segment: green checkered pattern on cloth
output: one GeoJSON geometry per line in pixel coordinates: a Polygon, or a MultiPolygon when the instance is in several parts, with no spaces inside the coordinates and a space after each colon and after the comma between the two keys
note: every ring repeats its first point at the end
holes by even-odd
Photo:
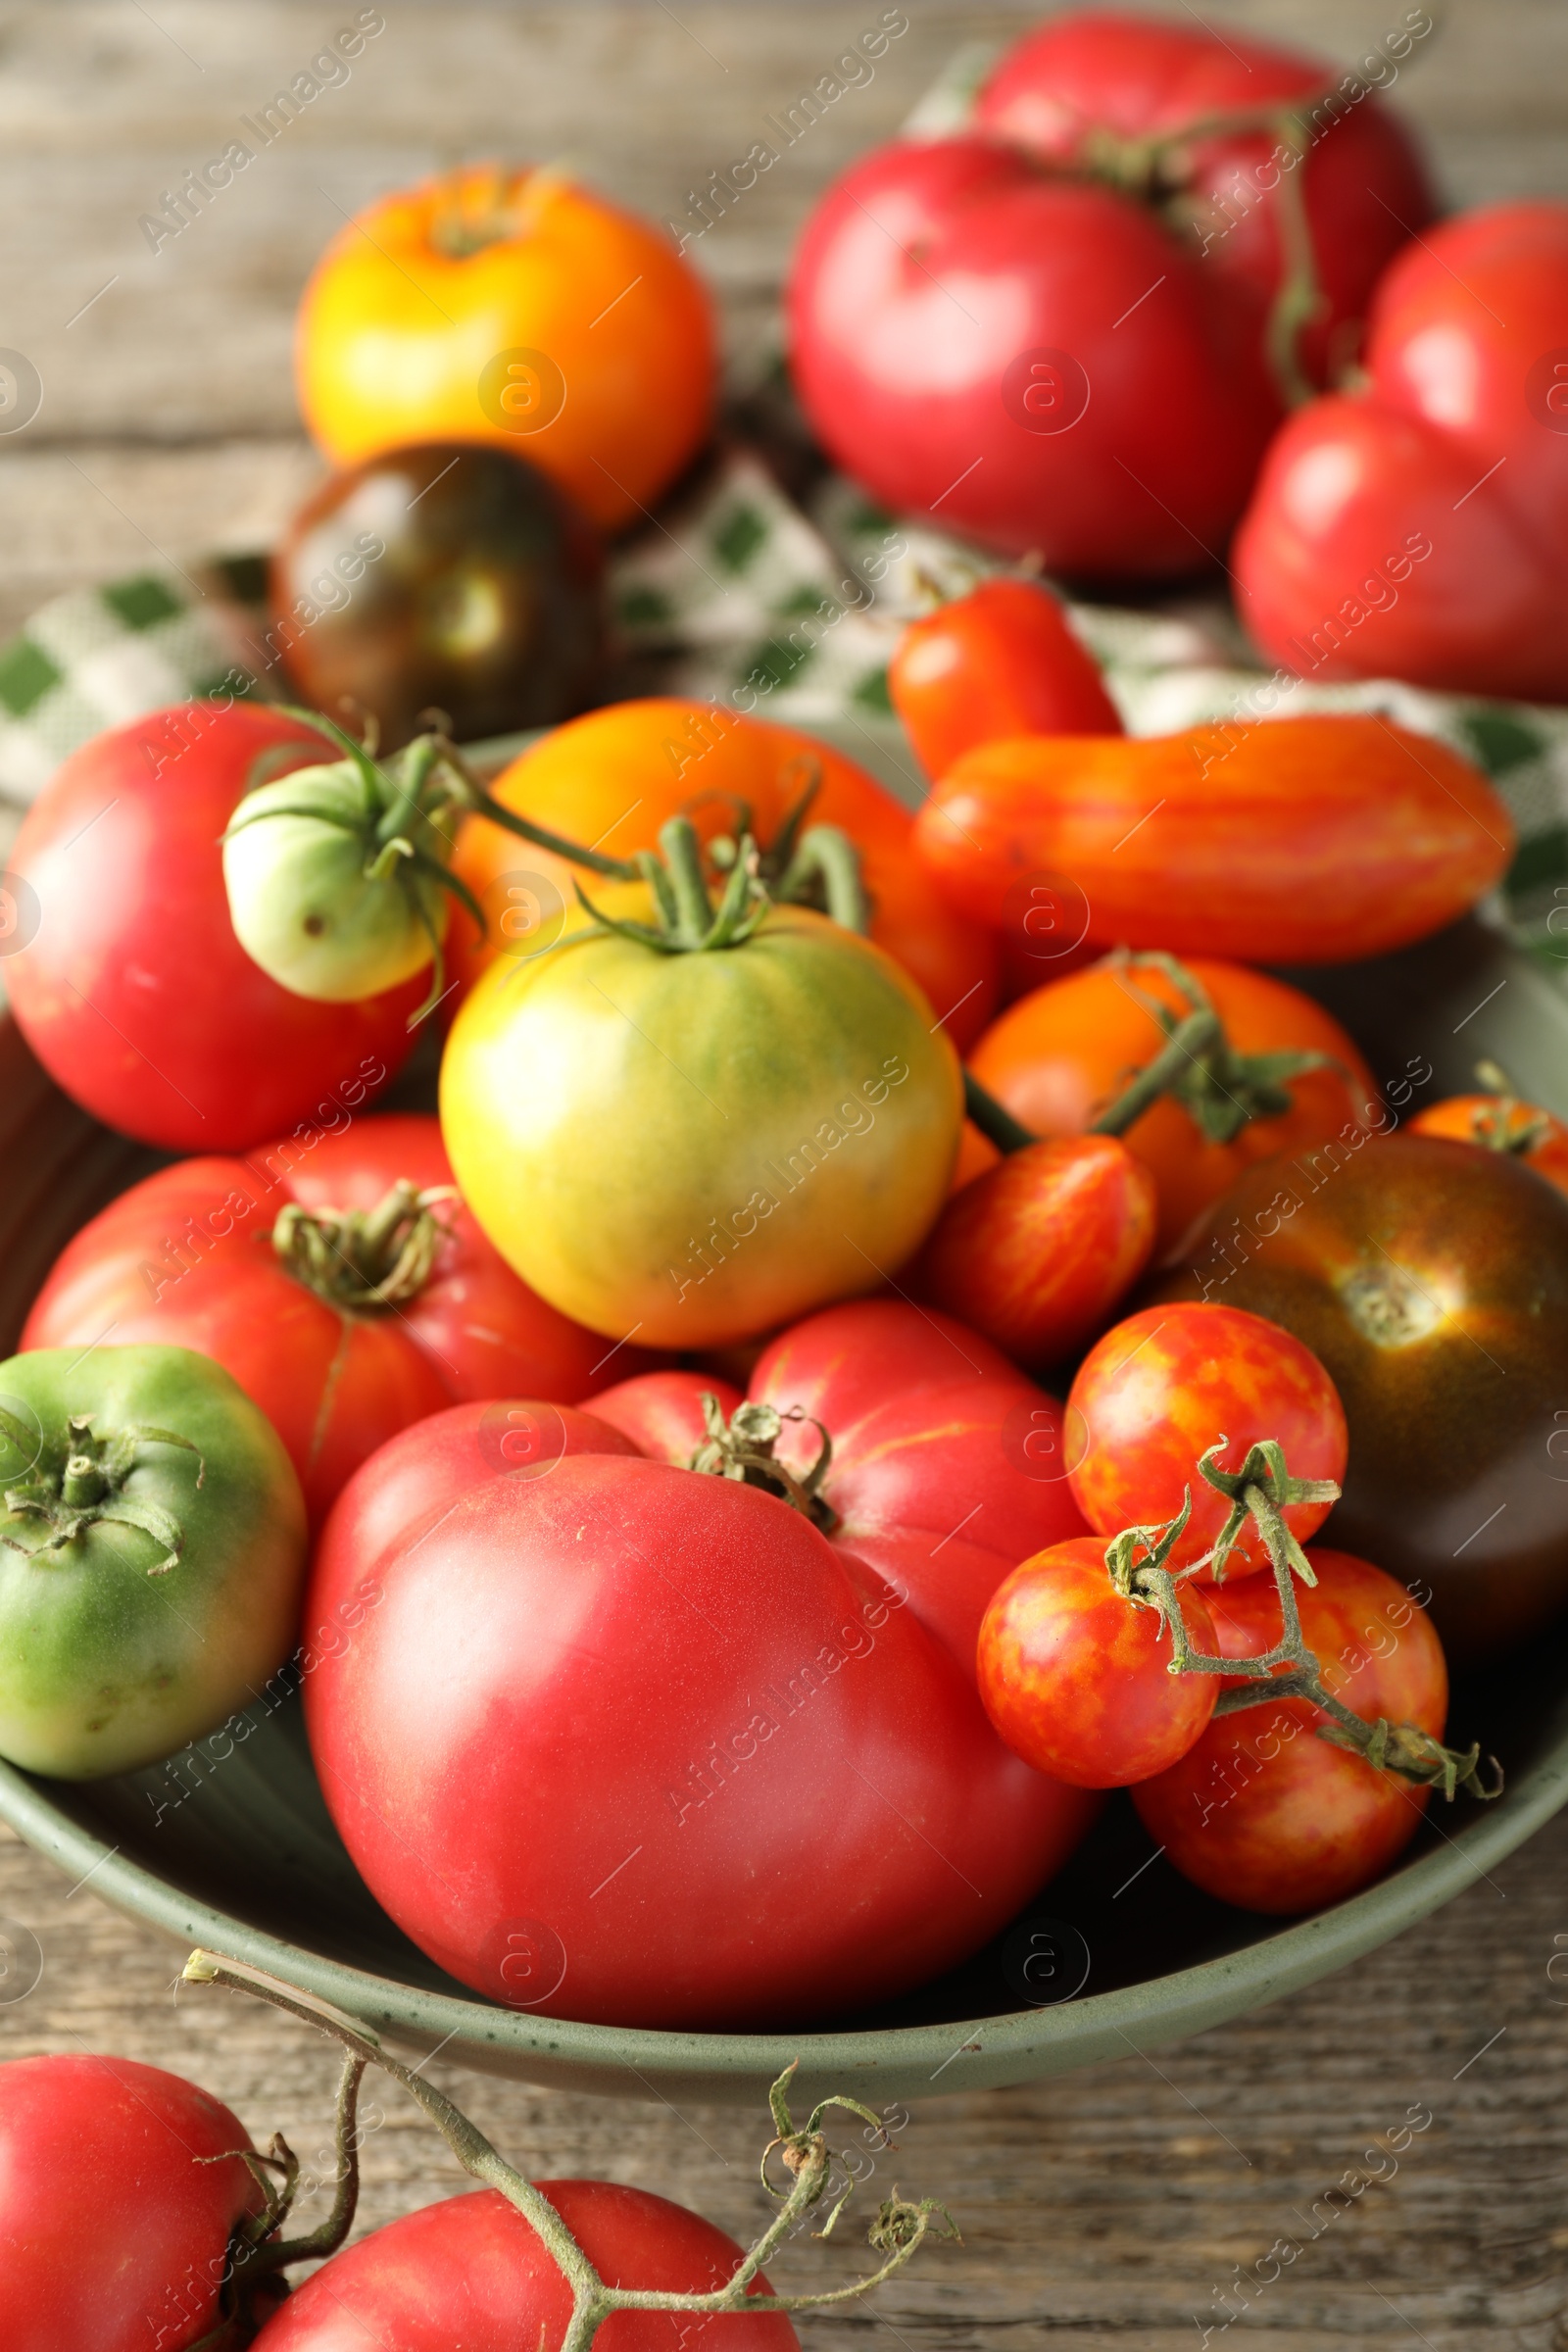
{"type": "MultiPolygon", "coordinates": [[[[802,507],[786,497],[756,451],[732,445],[688,495],[612,556],[610,588],[618,632],[649,688],[746,709],[795,724],[875,737],[889,713],[885,666],[904,621],[926,605],[930,580],[951,591],[995,567],[986,558],[936,531],[884,514],[842,477],[828,476],[802,507]]],[[[1447,743],[1490,773],[1518,823],[1520,850],[1493,914],[1562,973],[1562,935],[1568,932],[1568,710],[1435,694],[1380,679],[1334,686],[1298,681],[1272,697],[1218,600],[1179,615],[1072,605],[1073,625],[1104,667],[1108,686],[1131,732],[1157,735],[1209,719],[1331,710],[1370,710],[1447,743]]],[[[254,631],[261,564],[241,558],[187,573],[165,567],[52,600],[0,652],[0,798],[28,804],[68,753],[105,727],[214,688],[240,667],[254,631]]],[[[252,690],[278,691],[264,674],[252,690]]]]}

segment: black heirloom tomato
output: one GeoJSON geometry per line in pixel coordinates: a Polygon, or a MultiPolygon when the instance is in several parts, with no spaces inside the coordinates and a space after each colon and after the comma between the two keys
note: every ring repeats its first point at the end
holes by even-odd
{"type": "Polygon", "coordinates": [[[1515,1158],[1437,1138],[1393,1135],[1258,1164],[1225,1195],[1155,1295],[1215,1299],[1271,1318],[1298,1336],[1326,1365],[1345,1405],[1349,1437],[1348,1471],[1323,1539],[1396,1574],[1426,1598],[1452,1664],[1461,1668],[1511,1648],[1568,1602],[1568,1199],[1515,1158]]]}
{"type": "Polygon", "coordinates": [[[432,441],[388,451],[331,478],[300,509],[272,561],[270,579],[270,638],[301,700],[339,718],[346,700],[375,717],[382,751],[407,744],[429,708],[446,712],[459,742],[560,721],[580,710],[593,694],[602,653],[602,552],[589,523],[545,473],[512,451],[432,441]]]}

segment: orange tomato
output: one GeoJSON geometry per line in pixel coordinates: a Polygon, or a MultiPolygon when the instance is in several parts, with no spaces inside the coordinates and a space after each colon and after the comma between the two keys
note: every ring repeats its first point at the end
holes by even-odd
{"type": "Polygon", "coordinates": [[[1408,1122],[1408,1132],[1447,1137],[1516,1156],[1556,1187],[1568,1194],[1568,1125],[1540,1107],[1496,1095],[1479,1093],[1446,1099],[1428,1107],[1408,1122]]]}
{"type": "MultiPolygon", "coordinates": [[[[1377,1116],[1377,1085],[1349,1036],[1325,1010],[1302,993],[1245,965],[1190,956],[1184,966],[1214,1004],[1232,1051],[1244,1054],[1320,1051],[1341,1066],[1311,1069],[1285,1082],[1294,1103],[1284,1115],[1257,1117],[1225,1143],[1206,1141],[1187,1109],[1167,1097],[1156,1102],[1127,1129],[1122,1141],[1154,1176],[1159,1203],[1157,1249],[1164,1252],[1251,1163],[1276,1154],[1296,1152],[1377,1116]]],[[[1042,988],[1007,1008],[968,1056],[976,1078],[1024,1125],[1042,1137],[1084,1133],[1165,1042],[1158,1021],[1137,994],[1155,999],[1179,1015],[1188,1009],[1180,991],[1162,971],[1106,960],[1042,988]]]]}
{"type": "Polygon", "coordinates": [[[918,848],[956,906],[974,919],[1004,930],[1023,889],[1051,884],[1080,910],[1084,936],[1099,945],[1228,955],[1248,961],[1308,963],[1369,958],[1419,939],[1452,921],[1495,884],[1512,857],[1515,831],[1506,808],[1480,771],[1446,746],[1362,713],[1330,713],[1276,720],[1215,722],[1163,738],[1032,734],[968,750],[934,789],[917,821],[918,848]]]}
{"type": "Polygon", "coordinates": [[[660,230],[552,170],[466,166],[373,203],[332,240],[309,279],[300,309],[295,358],[299,396],[309,430],[339,467],[396,445],[438,438],[500,442],[539,464],[608,532],[627,524],[651,504],[692,458],[709,433],[716,381],[712,307],[700,278],[660,230]]]}
{"type": "MultiPolygon", "coordinates": [[[[982,1032],[998,1002],[999,951],[992,936],[951,909],[912,849],[912,817],[883,787],[846,756],[795,729],[677,698],[651,698],[606,707],[566,723],[518,756],[489,789],[504,805],[549,829],[618,858],[656,845],[660,828],[673,813],[688,813],[705,842],[734,831],[744,805],[763,845],[772,839],[811,774],[820,773],[820,788],[806,822],[838,825],[856,842],[872,909],[871,937],[913,976],[960,1053],[982,1032]]],[[[453,869],[484,906],[489,920],[483,939],[461,905],[454,909],[448,940],[449,968],[462,994],[501,950],[519,921],[531,946],[544,900],[573,906],[575,880],[593,897],[596,878],[478,817],[470,817],[460,837],[453,869]]]]}
{"type": "Polygon", "coordinates": [[[961,1130],[958,1152],[950,1189],[950,1198],[999,1164],[1003,1156],[999,1148],[966,1117],[961,1130]]]}

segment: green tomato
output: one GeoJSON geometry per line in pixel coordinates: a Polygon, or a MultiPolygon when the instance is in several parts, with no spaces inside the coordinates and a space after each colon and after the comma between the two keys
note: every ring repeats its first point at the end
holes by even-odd
{"type": "MultiPolygon", "coordinates": [[[[580,931],[527,963],[500,956],[462,1006],[449,1039],[440,1082],[443,1135],[463,1197],[504,1257],[551,1304],[609,1338],[663,1347],[709,1347],[767,1331],[827,1301],[872,1290],[912,1255],[940,1209],[950,1181],[963,1115],[959,1061],[917,986],[880,949],[807,908],[778,905],[741,944],[694,953],[664,953],[615,932],[580,931]]],[[[635,911],[636,892],[604,893],[604,904],[635,911]]]]}
{"type": "Polygon", "coordinates": [[[27,1351],[0,1367],[0,1755],[26,1769],[74,1780],[122,1772],[161,1760],[251,1701],[294,1642],[306,1561],[306,1518],[298,1478],[271,1425],[220,1365],[188,1348],[148,1345],[27,1351]]]}
{"type": "Polygon", "coordinates": [[[445,932],[449,908],[447,891],[427,870],[416,869],[411,852],[446,858],[450,847],[423,815],[409,808],[404,832],[384,846],[374,838],[378,809],[368,809],[365,776],[352,760],[298,769],[246,794],[223,840],[223,872],[231,921],[242,948],[270,977],[297,996],[332,1003],[359,1001],[394,989],[428,966],[445,932]]]}

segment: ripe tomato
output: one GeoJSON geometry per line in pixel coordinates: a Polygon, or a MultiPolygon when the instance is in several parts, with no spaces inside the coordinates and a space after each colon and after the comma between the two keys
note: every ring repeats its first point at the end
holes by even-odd
{"type": "Polygon", "coordinates": [[[429,1443],[416,1428],[394,1440],[340,1499],[318,1553],[311,1602],[323,1614],[350,1597],[371,1565],[382,1596],[338,1655],[323,1656],[306,1688],[306,1721],[328,1807],[362,1875],[388,1912],[431,1958],[489,1998],[548,2015],[707,2031],[803,2021],[908,1989],[982,1946],[1064,1858],[1087,1824],[1084,1801],[1007,1755],[986,1722],[971,1678],[887,1588],[786,1503],[751,1486],[625,1456],[565,1453],[547,1470],[491,1475],[478,1429],[468,1489],[448,1508],[425,1509],[390,1545],[357,1528],[358,1496],[374,1491],[377,1466],[429,1443]]]}
{"type": "Polygon", "coordinates": [[[1271,1319],[1294,1333],[1325,1365],[1343,1401],[1350,1438],[1348,1472],[1330,1526],[1335,1540],[1420,1587],[1451,1660],[1466,1666],[1516,1645],[1568,1603],[1568,1468],[1562,1373],[1568,1358],[1568,1200],[1508,1155],[1431,1136],[1389,1135],[1263,1165],[1238,1181],[1158,1289],[1166,1297],[1217,1298],[1271,1319]]]}
{"type": "Polygon", "coordinates": [[[957,907],[976,920],[1003,926],[1015,884],[1041,872],[1064,877],[1085,906],[1086,937],[1099,943],[1268,962],[1318,963],[1369,957],[1410,943],[1453,920],[1496,882],[1512,858],[1514,828],[1503,803],[1476,768],[1445,746],[1366,714],[1329,713],[1268,721],[1218,721],[1164,738],[1029,737],[966,753],[931,795],[916,820],[916,845],[957,907]]]}
{"type": "Polygon", "coordinates": [[[1122,733],[1122,725],[1094,660],[1073,632],[1055,596],[1034,580],[1003,576],[983,581],[968,594],[949,601],[906,625],[888,666],[889,696],[928,777],[939,780],[963,752],[980,743],[1029,734],[1122,733]]]}
{"type": "Polygon", "coordinates": [[[80,1781],[136,1770],[164,1759],[251,1702],[295,1642],[306,1556],[306,1516],[298,1480],[270,1424],[217,1363],[183,1347],[115,1345],[26,1351],[0,1367],[0,1754],[25,1770],[80,1781]]]}
{"type": "MultiPolygon", "coordinates": [[[[1182,1759],[1132,1791],[1145,1825],[1182,1873],[1211,1893],[1244,1909],[1286,1915],[1323,1908],[1367,1885],[1403,1849],[1419,1825],[1431,1791],[1315,1736],[1325,1714],[1305,1699],[1286,1699],[1216,1718],[1182,1759]]],[[[1313,1547],[1307,1556],[1319,1579],[1315,1589],[1298,1583],[1297,1597],[1305,1643],[1317,1654],[1329,1693],[1369,1721],[1410,1722],[1441,1739],[1446,1716],[1447,1679],[1442,1646],[1428,1619],[1403,1587],[1373,1565],[1341,1551],[1313,1547]]],[[[1254,1577],[1206,1595],[1222,1656],[1261,1655],[1280,1639],[1280,1609],[1273,1578],[1254,1577]]]]}
{"type": "MultiPolygon", "coordinates": [[[[1292,1108],[1250,1120],[1227,1142],[1208,1140],[1181,1101],[1162,1096],[1124,1132],[1125,1149],[1152,1174],[1158,1197],[1157,1246],[1162,1251],[1186,1236],[1195,1221],[1251,1163],[1363,1130],[1377,1101],[1377,1087],[1355,1045],[1340,1024],[1303,993],[1243,965],[1194,956],[1186,966],[1219,1013],[1230,1049],[1240,1055],[1320,1052],[1336,1066],[1306,1070],[1282,1082],[1292,1108]]],[[[1049,983],[1012,1005],[994,1023],[969,1056],[975,1076],[1023,1125],[1044,1136],[1079,1135],[1086,1130],[1163,1046],[1165,1033],[1145,999],[1153,999],[1178,1018],[1191,1008],[1173,979],[1155,967],[1131,968],[1110,961],[1049,983]]],[[[1209,1100],[1224,1113],[1243,1103],[1242,1090],[1218,1062],[1209,1100]]],[[[1195,1061],[1192,1084],[1203,1075],[1195,1061]]]]}
{"type": "Polygon", "coordinates": [[[70,2054],[11,2060],[0,2068],[0,2275],[4,2278],[6,2352],[188,2352],[217,2326],[230,2232],[241,2217],[262,2211],[262,2192],[240,2158],[253,2144],[238,2119],[216,2099],[173,2074],[126,2059],[70,2054]]]}
{"type": "Polygon", "coordinates": [[[622,934],[585,930],[529,963],[497,962],[463,1005],[449,1039],[441,1075],[442,1130],[463,1196],[507,1261],[553,1305],[613,1340],[693,1348],[754,1336],[831,1298],[871,1290],[919,1246],[950,1185],[962,1112],[958,1060],[911,980],[878,949],[808,908],[780,905],[738,946],[667,954],[622,934]]]}
{"type": "Polygon", "coordinates": [[[1288,420],[1268,454],[1235,545],[1238,605],[1251,633],[1272,659],[1300,673],[1329,679],[1391,675],[1444,690],[1554,702],[1568,696],[1568,659],[1559,622],[1568,576],[1568,446],[1563,436],[1568,332],[1568,204],[1526,200],[1491,205],[1449,220],[1404,247],[1378,287],[1361,388],[1313,401],[1288,420]]]}
{"type": "MultiPolygon", "coordinates": [[[[1234,1473],[1254,1445],[1273,1439],[1282,1445],[1289,1474],[1298,1479],[1343,1481],[1348,1449],[1346,1415],[1328,1372],[1298,1338],[1254,1313],[1200,1302],[1148,1307],[1120,1322],[1097,1344],[1081,1365],[1068,1398],[1069,1440],[1078,1458],[1069,1474],[1075,1499],[1091,1527],[1103,1536],[1174,1519],[1191,1491],[1192,1515],[1169,1559],[1174,1567],[1194,1563],[1214,1544],[1230,1512],[1227,1500],[1197,1474],[1198,1459],[1224,1439],[1217,1467],[1234,1473]]],[[[1226,1575],[1241,1578],[1269,1564],[1260,1540],[1250,1523],[1231,1553],[1226,1575]]],[[[1331,1506],[1326,1502],[1297,1502],[1285,1508],[1285,1520],[1299,1543],[1322,1526],[1331,1506]]]]}
{"type": "MultiPolygon", "coordinates": [[[[1102,1540],[1086,1537],[1053,1545],[1021,1563],[1003,1584],[988,1607],[978,1642],[978,1682],[985,1708],[1003,1740],[1036,1769],[1080,1788],[1108,1788],[1146,1780],[1186,1754],[1207,1726],[1219,1691],[1216,1676],[1169,1673],[1170,1645],[1157,1611],[1125,1597],[1110,1582],[1102,1540]]],[[[1212,1630],[1203,1602],[1189,1586],[1182,1604],[1193,1647],[1213,1656],[1212,1630]]]]}
{"type": "Polygon", "coordinates": [[[1196,22],[1098,9],[1065,12],[1031,29],[1004,51],[977,98],[976,124],[991,135],[1013,141],[1052,171],[1097,171],[1130,185],[1192,238],[1202,262],[1251,317],[1260,337],[1293,270],[1291,198],[1298,194],[1311,256],[1312,305],[1296,352],[1297,369],[1311,382],[1325,383],[1355,357],[1369,297],[1388,260],[1434,217],[1433,198],[1419,155],[1401,122],[1383,108],[1366,78],[1227,25],[1223,34],[1196,22]],[[1293,116],[1305,133],[1299,162],[1287,134],[1293,116]]]}
{"type": "Polygon", "coordinates": [[[1441,1136],[1469,1143],[1517,1158],[1561,1190],[1568,1192],[1568,1126],[1545,1109],[1519,1101],[1508,1094],[1481,1093],[1448,1098],[1429,1105],[1406,1123],[1407,1134],[1441,1136]]]}
{"type": "MultiPolygon", "coordinates": [[[[799,730],[678,698],[650,698],[605,707],[557,729],[519,755],[490,788],[503,805],[544,827],[620,858],[654,847],[664,820],[688,813],[705,842],[734,832],[745,808],[764,849],[774,841],[811,776],[821,779],[806,822],[840,826],[857,846],[872,912],[871,937],[915,978],[961,1052],[981,1033],[997,1003],[999,953],[989,933],[953,910],[912,847],[913,818],[881,785],[841,752],[799,730]]],[[[461,904],[454,906],[447,942],[451,972],[467,989],[496,956],[548,944],[556,906],[571,907],[578,869],[476,815],[464,824],[453,865],[485,908],[490,926],[482,939],[461,904]]]]}
{"type": "Polygon", "coordinates": [[[1029,1146],[1005,1157],[949,1200],[906,1279],[922,1297],[963,1318],[1020,1363],[1034,1369],[1061,1362],[1098,1331],[1144,1268],[1155,1244],[1156,1200],[1154,1179],[1121,1143],[1109,1137],[1071,1136],[1029,1146]]]}
{"type": "MultiPolygon", "coordinates": [[[[1062,1408],[973,1330],[948,1316],[891,1298],[835,1306],[797,1325],[763,1351],[751,1377],[750,1398],[803,1417],[781,1435],[776,1454],[799,1478],[808,1475],[826,1430],[833,1447],[819,1493],[831,1518],[830,1541],[890,1585],[972,1675],[980,1618],[999,1583],[1019,1557],[1084,1530],[1062,1470],[1062,1408]]],[[[687,1465],[706,1438],[701,1396],[715,1393],[727,1420],[743,1400],[738,1391],[705,1374],[674,1370],[637,1377],[594,1398],[593,1410],[656,1458],[687,1465]]]]}
{"type": "MultiPolygon", "coordinates": [[[[23,1347],[85,1348],[110,1331],[118,1343],[156,1341],[199,1349],[222,1364],[276,1427],[299,1474],[318,1526],[349,1474],[398,1429],[458,1399],[539,1394],[574,1403],[589,1391],[607,1346],[539,1298],[505,1264],[460,1200],[436,1202],[420,1224],[416,1196],[452,1184],[435,1118],[382,1113],[326,1135],[315,1130],[260,1149],[248,1157],[182,1161],[133,1186],[78,1232],[57,1261],[26,1319],[23,1347]],[[316,1218],[354,1217],[355,1225],[296,1233],[285,1257],[275,1240],[289,1202],[316,1218]],[[397,1223],[377,1215],[401,1183],[411,1198],[397,1223]],[[388,1277],[389,1299],[367,1295],[388,1277]]],[[[630,1370],[625,1350],[612,1356],[604,1376],[630,1370]]]]}
{"type": "Polygon", "coordinates": [[[464,166],[373,203],[336,235],[317,265],[300,303],[295,360],[299,398],[310,431],[330,460],[340,466],[404,443],[441,438],[520,446],[607,531],[621,528],[654,502],[707,438],[715,389],[712,305],[698,274],[652,224],[581,187],[560,170],[464,166]]]}
{"type": "Polygon", "coordinates": [[[181,705],[100,734],[66,760],[24,819],[9,863],[36,900],[36,932],[6,965],[12,1006],[25,1039],[58,1085],[98,1119],[143,1141],[173,1150],[241,1151],[302,1120],[333,1121],[361,1107],[409,1055],[408,1019],[421,999],[418,982],[363,1003],[323,1004],[286,992],[246,956],[231,928],[222,875],[220,835],[262,760],[270,775],[320,760],[322,739],[286,714],[234,701],[181,705]]]}
{"type": "MultiPolygon", "coordinates": [[[[257,2339],[262,2352],[559,2352],[571,2313],[571,2291],[528,2221],[495,2189],[439,2200],[381,2228],[337,2255],[299,2287],[257,2339]]],[[[603,2279],[623,2287],[682,2293],[709,2293],[734,2274],[742,2248],[700,2216],[647,2191],[603,2181],[565,2180],[535,2183],[563,2218],[603,2279]]],[[[608,2352],[665,2352],[691,2344],[706,2352],[788,2352],[799,2341],[787,2316],[764,2308],[771,2289],[760,2278],[750,2290],[764,2309],[710,2318],[657,2312],[621,2312],[604,2323],[596,2341],[608,2352]]]]}

